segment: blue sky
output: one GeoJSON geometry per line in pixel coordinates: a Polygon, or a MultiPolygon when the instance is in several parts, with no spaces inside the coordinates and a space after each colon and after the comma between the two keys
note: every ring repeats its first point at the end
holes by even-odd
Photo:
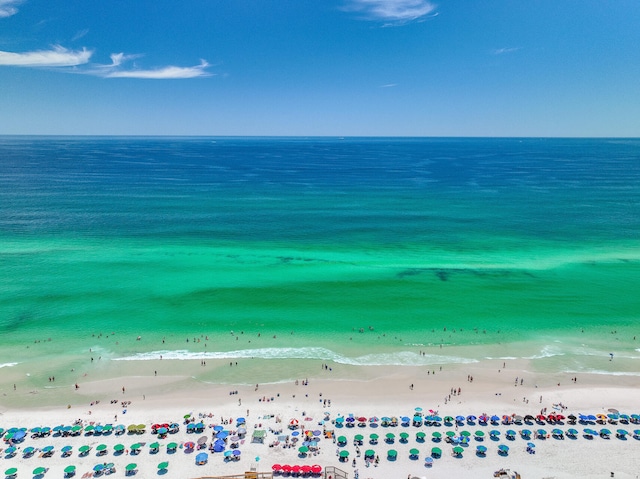
{"type": "Polygon", "coordinates": [[[179,0],[0,0],[0,134],[272,135],[405,136],[640,136],[640,2],[636,0],[483,0],[179,0]]]}

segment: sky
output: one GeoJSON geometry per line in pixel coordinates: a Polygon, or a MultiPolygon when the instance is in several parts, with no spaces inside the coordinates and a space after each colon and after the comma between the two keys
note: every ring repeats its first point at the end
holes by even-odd
{"type": "Polygon", "coordinates": [[[373,136],[457,136],[640,137],[640,0],[289,0],[0,0],[0,134],[53,135],[373,136]]]}

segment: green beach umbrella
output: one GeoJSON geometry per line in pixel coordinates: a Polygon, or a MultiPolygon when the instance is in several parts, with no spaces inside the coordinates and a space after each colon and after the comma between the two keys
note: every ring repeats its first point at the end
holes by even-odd
{"type": "Polygon", "coordinates": [[[305,454],[309,451],[309,448],[306,446],[302,446],[298,448],[298,450],[299,452],[305,454]]]}
{"type": "Polygon", "coordinates": [[[76,468],[76,466],[74,465],[68,465],[64,470],[65,473],[69,474],[75,472],[76,468]]]}
{"type": "Polygon", "coordinates": [[[94,431],[95,427],[92,425],[88,425],[84,428],[85,432],[90,432],[94,431]]]}
{"type": "Polygon", "coordinates": [[[378,436],[380,435],[373,433],[369,435],[369,438],[372,440],[376,440],[380,437],[378,436]]]}
{"type": "MultiPolygon", "coordinates": [[[[440,432],[436,431],[435,430],[432,434],[432,437],[435,438],[439,439],[442,436],[440,432]]],[[[449,431],[447,432],[451,432],[453,431],[449,431]]]]}
{"type": "Polygon", "coordinates": [[[442,450],[440,448],[436,447],[435,447],[431,449],[431,451],[432,455],[439,456],[442,454],[442,450]]]}
{"type": "Polygon", "coordinates": [[[468,437],[471,435],[469,431],[463,430],[460,434],[461,436],[468,437]]]}
{"type": "Polygon", "coordinates": [[[111,424],[106,424],[103,428],[103,432],[107,432],[112,431],[113,427],[113,425],[111,424]]]}
{"type": "Polygon", "coordinates": [[[358,434],[354,436],[354,439],[357,441],[362,441],[363,439],[363,435],[359,434],[358,434]]]}
{"type": "Polygon", "coordinates": [[[416,435],[417,438],[421,439],[425,438],[426,434],[424,432],[420,431],[421,432],[417,432],[416,435]]]}
{"type": "Polygon", "coordinates": [[[387,454],[388,454],[389,457],[396,457],[397,455],[397,451],[393,449],[392,449],[390,450],[389,450],[387,454]]]}
{"type": "Polygon", "coordinates": [[[483,431],[479,430],[477,431],[475,431],[475,436],[480,437],[482,437],[486,434],[483,431]]]}
{"type": "Polygon", "coordinates": [[[172,442],[166,445],[167,449],[172,450],[170,449],[175,449],[177,448],[177,444],[176,442],[172,442]]]}
{"type": "Polygon", "coordinates": [[[100,444],[96,447],[96,451],[101,452],[106,451],[107,447],[107,445],[105,444],[100,444]]]}
{"type": "Polygon", "coordinates": [[[405,432],[403,432],[399,434],[399,437],[403,439],[407,439],[409,436],[409,434],[405,432]]]}
{"type": "Polygon", "coordinates": [[[159,449],[160,446],[158,442],[154,442],[149,445],[150,449],[159,449]]]}
{"type": "Polygon", "coordinates": [[[411,448],[409,452],[411,456],[418,456],[419,454],[419,450],[415,448],[411,448]]]}
{"type": "Polygon", "coordinates": [[[447,437],[453,437],[457,434],[453,431],[446,431],[446,433],[445,433],[447,437]]]}
{"type": "Polygon", "coordinates": [[[365,457],[374,457],[375,455],[375,451],[370,449],[365,451],[365,457]]]}
{"type": "Polygon", "coordinates": [[[38,467],[33,470],[33,474],[36,475],[44,474],[47,470],[46,468],[42,467],[38,467]]]}
{"type": "Polygon", "coordinates": [[[349,456],[349,451],[345,450],[341,450],[339,455],[344,458],[349,456]]]}
{"type": "Polygon", "coordinates": [[[340,443],[345,443],[347,442],[347,438],[344,436],[340,436],[337,438],[337,442],[340,443]]]}
{"type": "Polygon", "coordinates": [[[393,433],[387,433],[385,437],[388,439],[395,439],[395,434],[393,433]]]}
{"type": "Polygon", "coordinates": [[[465,450],[461,447],[458,446],[453,448],[453,452],[456,454],[462,454],[464,451],[465,450]]]}
{"type": "Polygon", "coordinates": [[[141,448],[141,444],[139,443],[134,443],[131,447],[132,450],[137,450],[141,448]]]}
{"type": "Polygon", "coordinates": [[[126,471],[131,471],[136,469],[137,465],[136,463],[129,463],[125,468],[126,471]]]}
{"type": "Polygon", "coordinates": [[[78,450],[79,452],[84,454],[85,453],[89,452],[91,449],[91,447],[87,445],[82,445],[84,446],[80,446],[78,450]]]}
{"type": "Polygon", "coordinates": [[[168,469],[167,468],[169,464],[168,461],[164,461],[164,462],[159,463],[157,467],[160,470],[168,469]]]}
{"type": "Polygon", "coordinates": [[[5,471],[5,475],[10,476],[14,475],[17,473],[18,469],[14,467],[13,467],[11,468],[10,468],[5,471]]]}
{"type": "Polygon", "coordinates": [[[122,444],[116,444],[114,447],[114,451],[119,452],[120,452],[124,450],[124,445],[122,444]]]}

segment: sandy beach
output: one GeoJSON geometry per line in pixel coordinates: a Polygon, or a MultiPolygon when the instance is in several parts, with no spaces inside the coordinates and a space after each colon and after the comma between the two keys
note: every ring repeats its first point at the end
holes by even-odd
{"type": "MultiPolygon", "coordinates": [[[[76,465],[76,477],[89,477],[97,464],[114,463],[115,477],[124,476],[127,464],[136,463],[136,477],[185,478],[237,474],[252,470],[271,472],[273,465],[316,465],[343,469],[350,478],[375,479],[418,477],[493,477],[493,472],[503,467],[518,471],[522,478],[569,478],[638,477],[637,459],[640,455],[640,441],[632,436],[638,424],[568,424],[566,419],[557,423],[509,424],[454,423],[437,426],[411,425],[384,426],[381,421],[371,423],[371,417],[411,417],[415,414],[449,416],[564,414],[608,415],[614,409],[627,414],[640,413],[640,393],[635,376],[586,375],[547,375],[528,372],[526,362],[489,360],[479,363],[431,369],[420,367],[349,367],[342,365],[315,363],[315,373],[294,381],[248,384],[210,384],[190,378],[189,368],[242,368],[227,362],[164,361],[161,374],[157,374],[160,362],[116,362],[75,384],[56,385],[50,388],[26,390],[18,380],[15,391],[9,381],[18,374],[11,367],[3,368],[1,427],[52,427],[60,425],[146,425],[143,434],[81,434],[72,438],[54,434],[39,439],[28,434],[12,458],[5,451],[11,445],[3,441],[2,472],[15,466],[19,477],[33,477],[32,471],[39,466],[49,468],[43,477],[63,477],[66,466],[76,465]],[[247,431],[232,449],[229,437],[222,452],[209,452],[208,463],[198,466],[194,460],[199,451],[186,448],[184,444],[205,437],[207,448],[212,445],[215,425],[228,432],[232,438],[241,426],[247,431]],[[453,444],[434,440],[433,433],[460,435],[465,429],[471,436],[460,457],[453,457],[453,444]],[[179,431],[159,440],[152,432],[152,424],[179,423],[179,431]],[[298,450],[309,431],[317,443],[303,458],[298,450]],[[584,428],[611,429],[611,437],[583,437],[584,428]],[[580,431],[575,439],[553,437],[550,432],[557,427],[564,432],[573,427],[580,431]],[[525,429],[545,429],[548,437],[523,439],[519,433],[525,429]],[[205,426],[203,432],[187,432],[186,415],[205,426]],[[429,466],[425,461],[435,446],[441,448],[443,454],[429,466]],[[239,460],[229,460],[224,451],[240,450],[239,460]],[[373,450],[379,461],[365,461],[365,451],[373,450]],[[254,431],[265,431],[263,442],[252,441],[254,431]],[[54,446],[51,457],[40,457],[45,446],[54,446]],[[615,435],[619,427],[631,433],[623,440],[615,435]],[[78,449],[85,444],[92,447],[88,454],[80,457],[78,449]],[[504,436],[509,428],[519,432],[512,441],[504,436]],[[509,446],[507,455],[498,454],[499,444],[509,446]],[[24,457],[24,449],[30,447],[37,449],[32,456],[24,457]],[[132,455],[131,445],[141,443],[140,453],[132,455]],[[62,447],[72,446],[71,455],[63,458],[62,447]],[[166,448],[170,441],[179,445],[173,453],[166,448]],[[397,450],[397,458],[389,461],[388,450],[397,450]],[[487,447],[486,455],[477,455],[477,446],[487,447]],[[168,460],[168,468],[159,472],[157,465],[168,460]],[[379,434],[377,445],[370,442],[370,434],[379,434]],[[106,445],[106,454],[99,454],[96,449],[101,444],[106,445]],[[527,442],[533,442],[535,454],[527,452],[527,442]],[[346,445],[336,444],[335,438],[345,436],[346,445]],[[348,459],[340,461],[339,452],[348,451],[348,459]],[[151,451],[150,444],[159,441],[158,452],[151,451]],[[123,444],[125,452],[115,452],[114,445],[123,444]],[[351,428],[346,420],[351,414],[356,419],[351,428]],[[395,435],[393,443],[385,442],[388,433],[395,435]],[[236,422],[239,417],[246,418],[244,427],[236,422]],[[358,433],[364,437],[359,446],[355,440],[358,433]],[[499,432],[496,438],[489,437],[491,429],[499,432]],[[412,458],[410,450],[417,449],[419,454],[412,458]],[[359,426],[358,417],[368,418],[359,426]],[[299,427],[290,429],[291,420],[299,427]]],[[[251,365],[259,378],[259,365],[251,365]]]]}

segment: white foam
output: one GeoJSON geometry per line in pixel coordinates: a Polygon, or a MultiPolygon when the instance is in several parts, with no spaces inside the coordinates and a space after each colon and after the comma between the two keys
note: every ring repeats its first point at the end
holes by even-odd
{"type": "Polygon", "coordinates": [[[373,354],[350,358],[325,348],[261,348],[229,351],[211,352],[194,352],[186,350],[167,350],[138,353],[128,356],[112,358],[117,361],[172,360],[232,359],[247,358],[272,359],[307,359],[325,361],[330,361],[341,364],[360,366],[378,366],[382,365],[401,366],[421,366],[428,365],[476,363],[476,359],[439,355],[422,355],[412,352],[405,352],[373,354]]]}
{"type": "Polygon", "coordinates": [[[531,356],[525,357],[522,359],[540,359],[552,357],[557,356],[562,356],[566,355],[556,347],[550,346],[544,346],[539,353],[531,356]]]}
{"type": "Polygon", "coordinates": [[[11,363],[4,363],[0,364],[0,368],[9,367],[13,367],[20,363],[14,362],[11,363]]]}
{"type": "Polygon", "coordinates": [[[600,375],[621,376],[627,376],[640,377],[640,372],[611,371],[600,370],[592,369],[585,369],[583,370],[569,370],[564,372],[571,374],[595,374],[600,375]]]}

